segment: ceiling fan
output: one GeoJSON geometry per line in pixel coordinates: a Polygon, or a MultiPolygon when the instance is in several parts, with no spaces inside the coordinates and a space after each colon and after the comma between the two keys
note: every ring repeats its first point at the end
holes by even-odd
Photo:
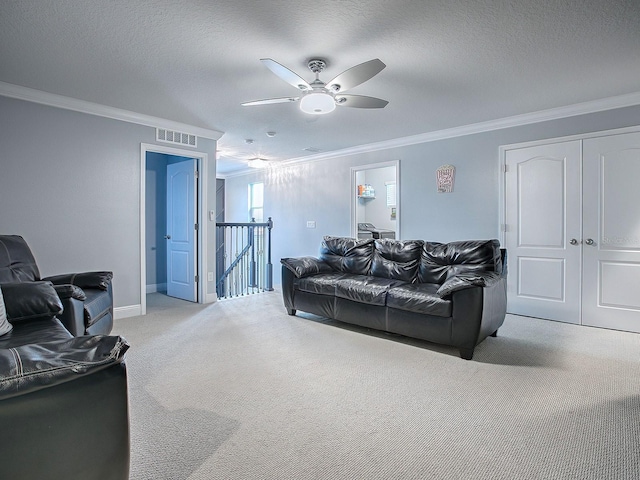
{"type": "Polygon", "coordinates": [[[387,66],[380,59],[374,59],[355,66],[345,71],[326,83],[319,80],[319,74],[326,68],[326,62],[321,59],[310,59],[307,66],[316,76],[315,80],[309,83],[288,68],[269,58],[265,58],[260,61],[275,74],[289,84],[302,91],[301,97],[282,97],[246,102],[240,105],[249,106],[293,102],[300,101],[300,108],[303,112],[316,115],[329,113],[334,110],[336,106],[342,106],[358,108],[384,108],[389,102],[385,100],[368,96],[345,94],[343,92],[363,83],[375,76],[387,66]]]}

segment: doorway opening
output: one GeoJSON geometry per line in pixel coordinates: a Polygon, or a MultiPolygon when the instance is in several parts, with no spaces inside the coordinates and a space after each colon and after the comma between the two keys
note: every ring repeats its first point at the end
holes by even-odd
{"type": "Polygon", "coordinates": [[[400,163],[398,159],[397,161],[386,162],[354,167],[351,167],[351,237],[356,238],[401,238],[400,221],[400,177],[399,173],[400,163]]]}
{"type": "Polygon", "coordinates": [[[147,294],[158,293],[193,302],[204,303],[206,298],[206,282],[201,281],[207,259],[206,244],[206,213],[204,208],[206,204],[207,154],[160,146],[143,144],[141,148],[141,197],[140,201],[141,235],[141,315],[146,314],[147,294]]]}

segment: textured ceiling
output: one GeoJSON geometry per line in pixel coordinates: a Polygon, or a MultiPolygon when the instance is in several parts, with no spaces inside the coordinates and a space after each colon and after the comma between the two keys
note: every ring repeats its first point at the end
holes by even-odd
{"type": "Polygon", "coordinates": [[[219,144],[221,174],[246,165],[246,159],[259,156],[278,161],[311,155],[305,147],[327,152],[501,118],[616,96],[640,91],[640,0],[332,0],[318,1],[170,0],[58,0],[49,2],[8,0],[0,7],[0,81],[224,132],[219,144]],[[258,59],[269,56],[311,82],[313,75],[306,67],[308,58],[326,58],[328,66],[321,76],[325,81],[356,64],[378,57],[388,66],[381,73],[349,92],[387,99],[390,105],[380,110],[340,108],[326,116],[304,115],[295,104],[242,107],[241,102],[272,97],[296,96],[297,91],[265,68],[258,59]],[[277,132],[274,138],[267,137],[267,131],[277,132]]]}

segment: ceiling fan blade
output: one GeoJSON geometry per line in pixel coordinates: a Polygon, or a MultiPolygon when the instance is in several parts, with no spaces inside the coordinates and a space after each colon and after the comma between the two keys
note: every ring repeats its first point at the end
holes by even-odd
{"type": "Polygon", "coordinates": [[[245,102],[240,105],[244,106],[265,105],[270,104],[285,103],[298,101],[299,97],[282,97],[280,98],[274,98],[254,101],[245,102]]]}
{"type": "Polygon", "coordinates": [[[265,58],[260,61],[275,74],[282,79],[291,85],[301,90],[306,90],[311,89],[310,84],[298,75],[286,67],[273,60],[269,58],[265,58]]]}
{"type": "Polygon", "coordinates": [[[374,59],[355,66],[345,71],[337,76],[326,84],[326,88],[338,92],[345,91],[363,83],[373,77],[385,68],[386,66],[380,59],[374,59]]]}
{"type": "Polygon", "coordinates": [[[336,95],[336,105],[357,108],[384,108],[389,102],[385,100],[379,98],[367,96],[345,94],[343,95],[336,95]]]}

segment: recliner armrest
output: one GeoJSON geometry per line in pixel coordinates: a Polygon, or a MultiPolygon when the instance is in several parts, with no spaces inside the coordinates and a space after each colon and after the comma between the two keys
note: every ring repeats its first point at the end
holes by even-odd
{"type": "Polygon", "coordinates": [[[297,278],[301,278],[312,275],[322,273],[328,273],[333,271],[330,265],[325,262],[324,261],[314,257],[306,256],[308,257],[288,258],[282,258],[280,263],[294,274],[297,278]]]}
{"type": "Polygon", "coordinates": [[[62,285],[67,284],[74,285],[81,288],[98,288],[102,290],[107,290],[113,278],[113,273],[109,271],[96,271],[94,272],[75,273],[67,274],[62,274],[48,277],[41,279],[44,280],[49,281],[56,285],[62,285]]]}
{"type": "Polygon", "coordinates": [[[453,276],[447,279],[439,288],[436,293],[442,298],[448,296],[457,291],[475,286],[484,287],[488,287],[493,285],[500,281],[503,277],[499,273],[493,272],[474,272],[472,273],[464,273],[453,276]]]}
{"type": "Polygon", "coordinates": [[[35,344],[29,344],[15,347],[10,350],[0,350],[0,363],[3,367],[0,377],[0,400],[50,387],[73,380],[81,376],[88,375],[123,361],[125,353],[130,346],[122,337],[97,335],[76,337],[66,340],[60,340],[35,344]]]}
{"type": "Polygon", "coordinates": [[[69,298],[74,298],[82,301],[86,300],[86,295],[84,291],[80,287],[73,285],[68,284],[58,285],[54,284],[54,288],[61,300],[69,298]]]}

